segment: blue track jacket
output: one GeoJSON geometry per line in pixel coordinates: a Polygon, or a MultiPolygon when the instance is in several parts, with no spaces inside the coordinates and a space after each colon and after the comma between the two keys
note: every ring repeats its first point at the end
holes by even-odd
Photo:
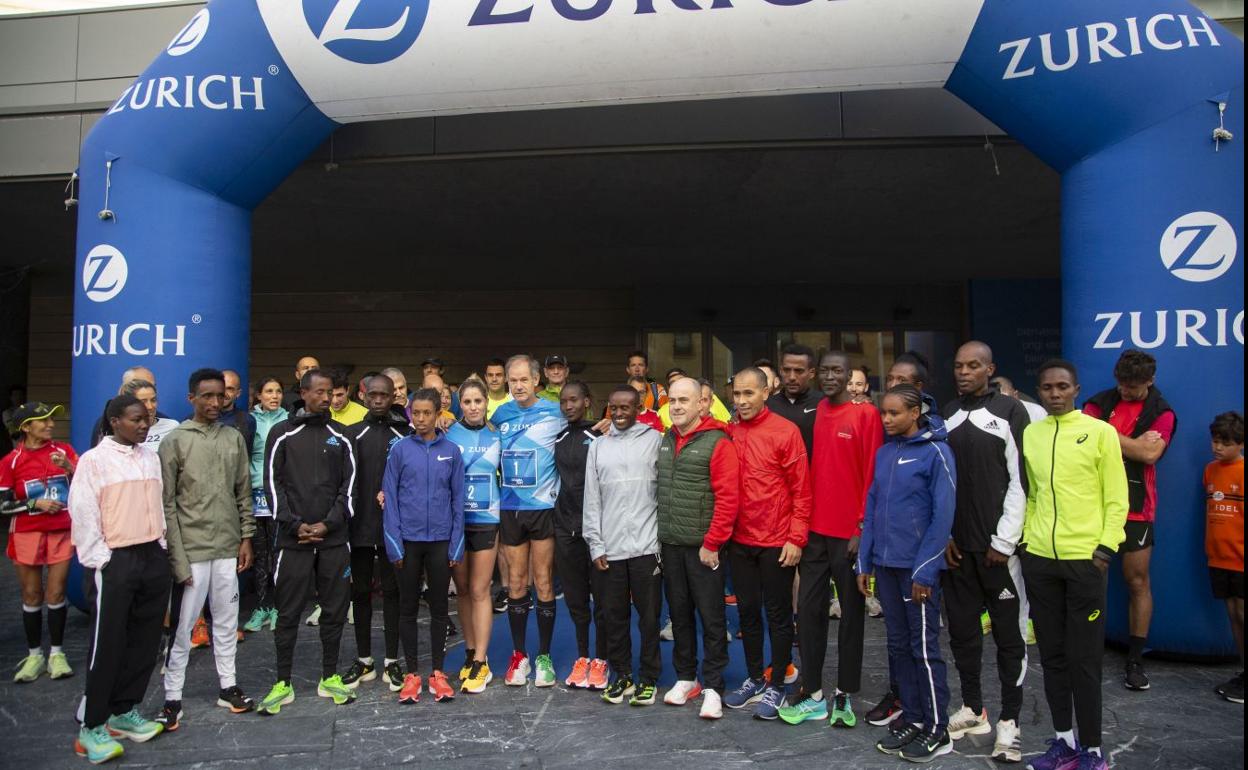
{"type": "Polygon", "coordinates": [[[877,566],[910,569],[912,581],[925,586],[934,586],[945,564],[943,556],[952,528],[956,498],[956,473],[953,455],[946,442],[947,435],[942,422],[930,419],[928,424],[911,438],[891,437],[877,450],[874,478],[868,493],[863,529],[856,567],[859,574],[870,573],[877,566]]]}
{"type": "Polygon", "coordinates": [[[382,481],[384,496],[383,525],[385,544],[389,559],[394,562],[404,558],[404,541],[423,542],[449,541],[449,560],[461,562],[464,553],[464,473],[462,457],[458,446],[438,430],[436,438],[428,443],[414,433],[397,442],[390,451],[382,481]]]}

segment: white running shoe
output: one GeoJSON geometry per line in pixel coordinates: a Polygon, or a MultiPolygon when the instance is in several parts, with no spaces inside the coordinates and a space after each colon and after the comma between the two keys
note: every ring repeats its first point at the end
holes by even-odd
{"type": "Polygon", "coordinates": [[[305,624],[309,626],[318,626],[321,613],[321,608],[319,604],[313,607],[313,609],[305,621],[305,624]]]}
{"type": "Polygon", "coordinates": [[[694,680],[681,680],[676,682],[672,688],[667,691],[663,698],[663,702],[668,705],[679,706],[685,705],[688,701],[697,697],[702,691],[700,684],[694,680]]]}
{"type": "Polygon", "coordinates": [[[1022,761],[1021,743],[1021,729],[1014,720],[1000,720],[996,726],[996,738],[991,757],[998,762],[1011,763],[1017,763],[1022,761]]]}
{"type": "Polygon", "coordinates": [[[662,641],[674,641],[674,635],[673,626],[670,618],[661,630],[659,636],[662,641]]]}
{"type": "Polygon", "coordinates": [[[721,696],[713,690],[703,690],[703,702],[698,716],[703,719],[717,720],[723,717],[721,696]]]}
{"type": "Polygon", "coordinates": [[[950,717],[947,730],[951,739],[957,740],[969,735],[983,735],[992,733],[992,727],[985,708],[978,714],[964,705],[954,714],[950,717]]]}
{"type": "Polygon", "coordinates": [[[878,599],[874,596],[870,596],[865,599],[865,605],[868,616],[872,618],[882,617],[883,613],[883,609],[878,599]]]}
{"type": "Polygon", "coordinates": [[[348,604],[348,622],[350,625],[354,625],[354,617],[353,604],[348,604]]]}
{"type": "Polygon", "coordinates": [[[842,615],[841,604],[839,598],[833,598],[830,604],[829,611],[829,618],[836,619],[840,619],[842,615]]]}

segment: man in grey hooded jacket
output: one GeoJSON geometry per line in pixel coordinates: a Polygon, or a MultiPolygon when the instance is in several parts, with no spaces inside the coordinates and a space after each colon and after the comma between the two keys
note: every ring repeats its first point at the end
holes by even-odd
{"type": "Polygon", "coordinates": [[[605,572],[604,615],[609,643],[609,661],[617,678],[603,694],[603,700],[617,705],[630,695],[631,706],[652,705],[656,700],[656,686],[662,663],[659,642],[659,618],[661,602],[661,576],[657,522],[657,457],[662,434],[637,421],[641,401],[636,389],[620,385],[608,398],[609,433],[596,439],[589,449],[586,465],[583,535],[597,569],[605,572]],[[629,619],[634,605],[638,613],[642,649],[640,675],[634,684],[629,619]]]}

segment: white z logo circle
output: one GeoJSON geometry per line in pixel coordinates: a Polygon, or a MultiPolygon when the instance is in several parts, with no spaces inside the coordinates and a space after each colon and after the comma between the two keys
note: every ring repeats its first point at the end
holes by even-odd
{"type": "Polygon", "coordinates": [[[95,302],[105,302],[117,296],[125,287],[128,277],[128,264],[123,254],[113,246],[106,244],[100,244],[93,248],[87,255],[84,261],[82,276],[82,287],[87,298],[95,302]]]}

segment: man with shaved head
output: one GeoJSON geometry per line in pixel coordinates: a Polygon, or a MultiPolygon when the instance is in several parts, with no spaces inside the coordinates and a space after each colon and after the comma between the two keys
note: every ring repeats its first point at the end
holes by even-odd
{"type": "Polygon", "coordinates": [[[300,395],[302,378],[307,372],[321,369],[318,359],[313,356],[303,356],[296,362],[294,384],[289,388],[285,389],[282,405],[290,415],[294,416],[303,405],[300,395]]]}
{"type": "Polygon", "coordinates": [[[667,408],[673,426],[664,436],[658,454],[658,532],[663,568],[663,578],[670,609],[674,644],[672,657],[678,680],[664,697],[664,703],[680,706],[704,693],[700,716],[711,720],[722,717],[723,672],[728,662],[724,596],[725,570],[720,569],[720,552],[732,536],[739,505],[739,459],[725,423],[708,416],[710,396],[698,381],[683,376],[669,383],[667,408]],[[703,656],[701,681],[699,685],[695,609],[701,621],[703,656]]]}
{"type": "Polygon", "coordinates": [[[943,409],[950,449],[954,452],[958,482],[954,526],[946,551],[947,568],[943,580],[951,646],[961,682],[963,705],[949,720],[949,735],[956,740],[968,735],[986,735],[994,731],[984,704],[980,680],[983,648],[980,612],[986,606],[992,623],[1002,695],[1001,712],[992,756],[999,761],[1021,762],[1019,717],[1022,705],[1022,684],[1026,666],[1026,632],[1028,606],[1016,547],[1021,539],[1026,502],[1026,477],[1022,454],[1022,435],[1031,418],[1020,401],[997,392],[989,384],[996,371],[991,349],[981,341],[968,341],[958,349],[953,365],[958,398],[943,409]]]}
{"type": "Polygon", "coordinates": [[[739,457],[741,502],[728,553],[738,607],[748,678],[735,690],[727,694],[722,703],[735,710],[757,702],[754,714],[759,719],[776,719],[784,699],[785,678],[791,663],[793,638],[792,591],[797,566],[807,542],[812,502],[806,450],[798,427],[768,409],[766,402],[771,393],[767,375],[756,367],[748,367],[737,373],[731,384],[738,421],[731,426],[731,436],[739,457]],[[763,649],[763,613],[765,607],[771,655],[769,677],[765,676],[763,649]]]}

